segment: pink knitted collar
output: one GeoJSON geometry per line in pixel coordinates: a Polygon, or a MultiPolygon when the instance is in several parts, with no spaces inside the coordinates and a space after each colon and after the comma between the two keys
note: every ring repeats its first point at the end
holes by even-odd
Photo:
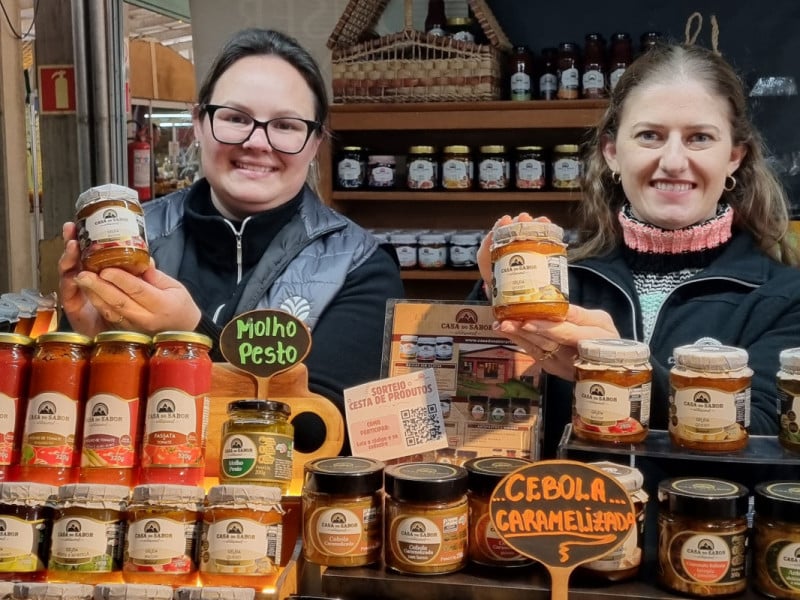
{"type": "Polygon", "coordinates": [[[678,254],[705,250],[717,247],[728,241],[732,237],[733,208],[729,205],[725,204],[719,206],[716,216],[703,222],[684,229],[674,230],[664,230],[640,221],[631,215],[629,205],[623,206],[619,213],[618,218],[622,228],[625,245],[630,248],[639,252],[661,254],[678,254]]]}

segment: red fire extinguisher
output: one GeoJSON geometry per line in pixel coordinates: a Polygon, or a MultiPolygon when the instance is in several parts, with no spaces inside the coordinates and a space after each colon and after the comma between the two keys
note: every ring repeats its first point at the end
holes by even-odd
{"type": "Polygon", "coordinates": [[[150,200],[152,198],[151,189],[151,152],[150,145],[144,138],[143,129],[137,132],[135,139],[128,144],[128,170],[129,186],[138,192],[140,201],[150,200]]]}

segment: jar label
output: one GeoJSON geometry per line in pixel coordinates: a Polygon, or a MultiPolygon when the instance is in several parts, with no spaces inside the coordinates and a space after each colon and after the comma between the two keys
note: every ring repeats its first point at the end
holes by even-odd
{"type": "Polygon", "coordinates": [[[552,97],[556,93],[558,86],[558,79],[556,75],[552,73],[545,73],[540,78],[539,82],[540,96],[552,97]]]}
{"type": "Polygon", "coordinates": [[[452,34],[452,38],[455,40],[466,42],[474,43],[474,37],[472,33],[466,30],[460,30],[462,31],[457,31],[452,34]]]}
{"type": "Polygon", "coordinates": [[[507,254],[494,262],[494,282],[495,294],[493,298],[493,305],[500,306],[540,302],[555,302],[564,301],[568,296],[567,258],[563,255],[554,255],[548,256],[538,253],[525,251],[507,254]]]}
{"type": "MultiPolygon", "coordinates": [[[[89,214],[84,218],[78,220],[77,225],[81,250],[107,250],[111,248],[136,248],[147,251],[148,247],[146,240],[144,219],[143,215],[132,211],[122,206],[109,206],[89,214]]],[[[149,175],[148,181],[143,187],[149,187],[149,175]]]]}
{"type": "Polygon", "coordinates": [[[63,394],[52,392],[46,392],[37,395],[29,401],[22,444],[21,464],[51,467],[71,467],[75,450],[75,438],[77,423],[78,402],[63,394]]]}
{"type": "Polygon", "coordinates": [[[750,388],[734,393],[729,393],[714,389],[691,387],[678,389],[673,386],[670,401],[670,410],[675,412],[669,423],[670,433],[684,440],[705,442],[720,441],[731,441],[743,439],[748,435],[745,429],[749,423],[750,388]]]}
{"type": "Polygon", "coordinates": [[[337,170],[338,174],[338,179],[340,186],[348,188],[360,187],[363,183],[364,179],[364,166],[360,161],[353,159],[346,158],[339,161],[337,170]]]}
{"type": "Polygon", "coordinates": [[[614,90],[619,80],[625,71],[626,69],[623,67],[612,70],[609,76],[609,86],[611,91],[614,90]]]}
{"type": "MultiPolygon", "coordinates": [[[[372,508],[362,511],[360,516],[354,512],[345,508],[326,508],[314,511],[309,521],[311,525],[311,540],[321,554],[337,556],[356,556],[368,554],[371,549],[367,547],[367,534],[368,524],[375,524],[376,510],[372,508]]],[[[375,540],[373,535],[373,545],[375,540]]]]}
{"type": "Polygon", "coordinates": [[[142,467],[202,467],[206,428],[208,421],[209,401],[207,396],[201,395],[196,397],[176,388],[160,388],[149,396],[146,409],[142,457],[142,467]]]}
{"type": "Polygon", "coordinates": [[[417,247],[414,245],[395,245],[395,250],[397,254],[400,267],[405,268],[413,268],[417,266],[417,247]]]}
{"type": "Polygon", "coordinates": [[[575,407],[576,412],[574,422],[575,427],[584,431],[614,435],[631,435],[642,431],[649,423],[651,383],[630,387],[625,387],[602,381],[588,380],[576,381],[574,389],[575,407]]]}
{"type": "Polygon", "coordinates": [[[779,439],[784,442],[791,444],[800,445],[800,395],[794,395],[788,392],[779,384],[777,394],[780,423],[779,439]]]}
{"type": "Polygon", "coordinates": [[[292,476],[293,437],[267,431],[255,432],[229,434],[223,439],[221,453],[221,468],[223,476],[244,483],[260,483],[291,482],[292,476]]]}
{"type": "Polygon", "coordinates": [[[12,464],[13,456],[13,450],[16,437],[20,432],[15,432],[18,406],[18,399],[11,397],[4,393],[0,392],[0,465],[8,465],[12,464]]]}
{"type": "Polygon", "coordinates": [[[582,81],[584,91],[596,91],[604,89],[605,83],[604,74],[598,70],[589,70],[584,73],[582,81]]]}
{"type": "Polygon", "coordinates": [[[376,166],[371,168],[369,182],[371,186],[382,187],[391,187],[394,183],[394,176],[395,172],[393,168],[385,166],[376,166]]]}
{"type": "Polygon", "coordinates": [[[134,442],[136,436],[140,404],[138,398],[127,400],[112,394],[97,394],[90,398],[85,407],[81,467],[99,467],[132,468],[135,461],[134,442]]]}
{"type": "Polygon", "coordinates": [[[741,582],[745,579],[746,536],[745,532],[726,535],[715,535],[704,532],[685,531],[679,533],[668,542],[669,556],[679,557],[679,560],[670,561],[670,567],[679,578],[687,582],[704,584],[716,586],[741,582]]]}
{"type": "Polygon", "coordinates": [[[524,159],[517,162],[516,169],[516,187],[522,189],[539,189],[545,186],[545,174],[543,162],[535,159],[524,159]]]}
{"type": "Polygon", "coordinates": [[[529,75],[523,72],[518,72],[511,75],[510,82],[511,100],[520,101],[531,100],[531,79],[529,75]]]}
{"type": "Polygon", "coordinates": [[[520,554],[507,545],[498,533],[491,521],[488,510],[478,518],[477,522],[473,527],[475,534],[475,543],[477,552],[487,560],[493,563],[506,563],[511,564],[532,562],[528,558],[520,554]]]}
{"type": "Polygon", "coordinates": [[[41,532],[47,529],[48,525],[44,519],[27,520],[4,514],[1,518],[4,527],[0,531],[0,573],[21,572],[29,573],[39,571],[43,571],[46,567],[38,555],[40,540],[43,536],[41,532]]]}
{"type": "Polygon", "coordinates": [[[582,168],[581,161],[571,158],[562,158],[555,161],[553,167],[553,173],[554,185],[562,184],[576,183],[581,175],[582,168]]]}
{"type": "Polygon", "coordinates": [[[479,181],[482,189],[506,189],[510,175],[510,166],[507,160],[489,159],[483,159],[479,165],[479,181]]]}
{"type": "Polygon", "coordinates": [[[791,594],[800,593],[800,543],[787,540],[779,540],[769,545],[766,549],[764,560],[766,567],[766,573],[773,585],[782,590],[789,588],[791,594]]]}
{"type": "Polygon", "coordinates": [[[476,245],[465,246],[457,245],[450,246],[450,261],[453,267],[473,267],[477,265],[477,254],[478,246],[476,245]]]}
{"type": "Polygon", "coordinates": [[[466,557],[468,532],[467,521],[467,506],[464,502],[462,509],[456,511],[448,510],[446,515],[426,517],[419,515],[395,518],[390,524],[389,535],[390,546],[393,557],[400,564],[416,566],[448,566],[461,564],[466,557]]]}
{"type": "Polygon", "coordinates": [[[48,570],[66,571],[97,572],[107,573],[113,571],[115,566],[115,559],[120,552],[121,534],[121,521],[105,521],[83,517],[65,516],[54,521],[52,536],[52,546],[48,570]]]}
{"type": "Polygon", "coordinates": [[[147,518],[130,521],[126,537],[126,546],[124,571],[129,572],[167,572],[175,574],[194,572],[195,566],[192,558],[194,555],[194,540],[198,528],[195,522],[186,522],[165,518],[147,518]]]}
{"type": "Polygon", "coordinates": [[[282,538],[282,524],[266,524],[247,518],[222,519],[212,523],[204,522],[203,528],[200,570],[206,573],[232,574],[244,576],[260,576],[272,574],[280,562],[282,538]]]}
{"type": "Polygon", "coordinates": [[[434,246],[420,245],[418,252],[419,252],[419,266],[422,268],[434,269],[443,268],[446,266],[447,258],[447,249],[445,245],[434,246]]]}
{"type": "Polygon", "coordinates": [[[415,159],[409,162],[407,170],[407,184],[410,189],[431,189],[435,187],[437,172],[436,164],[430,159],[415,159]]]}
{"type": "Polygon", "coordinates": [[[449,159],[444,162],[442,168],[442,184],[445,189],[468,189],[471,184],[471,179],[468,159],[449,159]]]}

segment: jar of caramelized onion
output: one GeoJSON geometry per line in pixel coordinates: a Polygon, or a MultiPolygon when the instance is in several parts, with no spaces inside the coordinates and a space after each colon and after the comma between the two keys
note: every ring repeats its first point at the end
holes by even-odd
{"type": "Polygon", "coordinates": [[[782,351],[779,356],[780,364],[780,370],[777,375],[777,386],[778,406],[780,421],[780,427],[778,438],[781,445],[788,450],[795,452],[800,452],[800,348],[790,348],[782,351]]]}
{"type": "Polygon", "coordinates": [[[752,370],[748,366],[748,353],[743,349],[703,341],[675,348],[673,352],[675,366],[670,370],[669,435],[673,445],[691,450],[705,452],[727,452],[740,450],[746,447],[748,440],[752,370]]]}
{"type": "Polygon", "coordinates": [[[650,350],[646,343],[622,339],[599,339],[595,340],[581,340],[578,345],[579,360],[575,363],[575,381],[572,425],[575,436],[588,441],[608,443],[638,443],[646,438],[649,428],[652,370],[649,362],[650,350]]]}
{"type": "Polygon", "coordinates": [[[76,202],[76,223],[83,267],[88,270],[96,272],[108,267],[118,267],[138,276],[149,267],[150,258],[145,229],[144,217],[137,192],[130,188],[113,184],[107,184],[91,188],[80,194],[76,202]]]}
{"type": "Polygon", "coordinates": [[[494,315],[496,319],[544,319],[558,321],[565,319],[568,308],[568,284],[566,246],[563,242],[563,231],[561,227],[547,221],[519,221],[494,228],[491,255],[493,271],[491,298],[494,315]]]}

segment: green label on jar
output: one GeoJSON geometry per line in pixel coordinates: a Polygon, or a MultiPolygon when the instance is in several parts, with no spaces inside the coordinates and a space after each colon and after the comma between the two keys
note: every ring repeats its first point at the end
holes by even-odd
{"type": "Polygon", "coordinates": [[[226,435],[223,441],[221,456],[221,473],[224,478],[245,482],[261,483],[276,482],[290,482],[292,477],[292,464],[293,438],[282,434],[270,433],[245,432],[226,435]]]}

